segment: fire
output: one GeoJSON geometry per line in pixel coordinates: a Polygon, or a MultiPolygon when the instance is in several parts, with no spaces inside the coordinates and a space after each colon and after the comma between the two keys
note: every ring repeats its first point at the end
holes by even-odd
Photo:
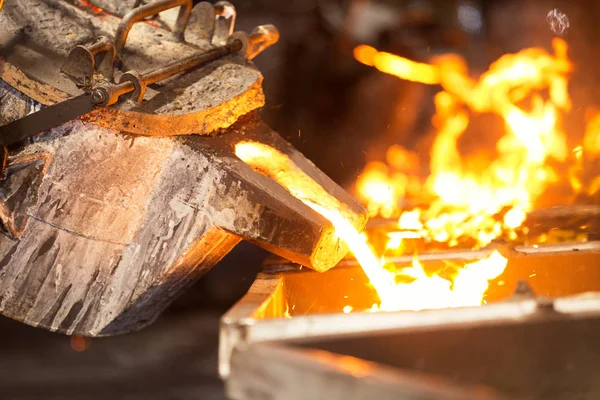
{"type": "Polygon", "coordinates": [[[395,272],[396,276],[406,277],[411,280],[407,283],[397,283],[394,296],[382,300],[380,305],[371,309],[376,311],[413,310],[475,306],[480,305],[489,286],[489,281],[499,277],[507,266],[507,260],[495,250],[489,257],[457,268],[457,273],[450,281],[438,275],[428,275],[420,262],[415,257],[411,267],[399,269],[395,272]]]}
{"type": "MultiPolygon", "coordinates": [[[[452,54],[435,57],[430,64],[416,62],[362,45],[355,48],[354,55],[358,61],[400,78],[420,83],[440,85],[442,89],[434,98],[436,113],[431,122],[437,133],[430,154],[430,175],[420,188],[432,198],[427,208],[417,208],[421,226],[416,227],[414,219],[410,228],[405,225],[404,213],[413,211],[402,210],[400,205],[407,194],[415,195],[414,191],[397,189],[398,183],[415,177],[406,176],[401,179],[389,159],[387,164],[369,164],[357,182],[357,194],[367,205],[371,216],[399,217],[398,230],[415,229],[422,238],[455,246],[464,236],[473,239],[476,247],[485,245],[501,235],[514,236],[514,230],[522,225],[528,212],[549,185],[557,179],[557,172],[549,165],[549,160],[564,161],[568,155],[566,137],[561,126],[561,115],[570,109],[571,103],[567,90],[568,76],[572,68],[567,56],[567,45],[562,39],[554,39],[554,54],[535,48],[504,56],[491,65],[488,71],[475,80],[470,77],[465,61],[460,56],[452,54]],[[458,149],[458,142],[469,126],[471,115],[489,113],[499,116],[505,123],[505,132],[496,144],[496,159],[482,159],[477,156],[463,157],[458,149]],[[385,187],[391,188],[382,195],[385,187]]],[[[586,133],[585,145],[591,149],[599,149],[597,129],[586,133]]],[[[600,126],[600,119],[595,119],[595,126],[600,126]]]]}
{"type": "MultiPolygon", "coordinates": [[[[255,170],[272,178],[297,198],[331,222],[337,234],[349,247],[380,297],[380,304],[374,307],[378,310],[418,310],[428,308],[441,308],[480,305],[488,287],[488,281],[500,276],[506,266],[506,259],[496,252],[486,259],[460,267],[451,281],[440,276],[427,274],[421,264],[415,259],[412,266],[405,268],[389,268],[385,257],[377,257],[368,242],[367,237],[359,232],[348,218],[344,216],[336,199],[331,196],[319,185],[298,168],[288,156],[267,145],[256,142],[243,141],[236,144],[235,151],[237,156],[255,170]],[[410,277],[410,282],[398,280],[400,276],[410,277]]],[[[414,218],[418,214],[406,214],[404,219],[407,224],[421,224],[414,218]]],[[[345,308],[345,312],[350,312],[352,308],[345,308]]]]}
{"type": "MultiPolygon", "coordinates": [[[[567,57],[567,43],[555,38],[553,54],[534,48],[503,56],[490,66],[489,70],[476,79],[470,75],[465,61],[459,55],[449,54],[433,58],[430,63],[421,63],[361,45],[354,48],[354,57],[360,62],[402,79],[442,87],[434,99],[436,112],[432,120],[436,135],[430,151],[429,167],[430,175],[424,180],[419,176],[420,162],[418,155],[397,145],[388,148],[385,161],[376,161],[368,164],[356,183],[356,191],[371,215],[396,220],[396,228],[386,231],[385,244],[374,249],[375,239],[357,231],[333,198],[295,166],[289,157],[266,145],[252,142],[241,142],[236,145],[236,155],[256,170],[273,178],[293,195],[330,221],[341,240],[347,244],[379,295],[380,303],[373,306],[372,311],[413,310],[481,305],[489,284],[503,273],[508,261],[496,251],[483,260],[449,267],[452,273],[431,272],[415,258],[408,268],[388,262],[390,254],[405,254],[407,240],[416,239],[456,246],[467,238],[473,247],[481,247],[500,237],[514,238],[538,199],[560,175],[552,166],[574,156],[577,163],[569,168],[568,179],[576,192],[592,193],[600,188],[600,176],[587,186],[582,181],[585,158],[600,156],[600,112],[591,112],[582,145],[569,152],[561,122],[563,114],[572,108],[567,88],[572,66],[567,57]],[[459,151],[459,141],[468,129],[473,115],[492,114],[503,121],[504,131],[495,146],[495,155],[484,153],[464,155],[459,151]],[[416,206],[405,207],[406,202],[417,200],[416,206]]],[[[347,306],[343,312],[351,312],[353,307],[347,306]]]]}

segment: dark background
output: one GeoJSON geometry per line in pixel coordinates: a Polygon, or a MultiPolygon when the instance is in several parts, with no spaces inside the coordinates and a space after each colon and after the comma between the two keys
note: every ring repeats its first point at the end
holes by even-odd
{"type": "MultiPolygon", "coordinates": [[[[402,81],[359,64],[352,59],[351,50],[357,43],[368,43],[380,49],[424,61],[433,54],[454,50],[466,57],[474,74],[481,72],[500,55],[533,46],[549,48],[553,34],[546,20],[548,12],[557,7],[569,17],[570,27],[565,36],[577,69],[570,84],[574,105],[572,118],[567,121],[574,131],[580,131],[586,106],[599,103],[597,91],[600,74],[596,59],[599,37],[596,27],[600,16],[600,3],[590,0],[571,1],[513,0],[465,1],[453,0],[393,1],[251,0],[234,2],[238,12],[237,29],[249,31],[256,25],[274,23],[281,32],[281,41],[254,60],[263,74],[267,103],[262,113],[267,122],[340,184],[349,187],[368,161],[380,158],[389,145],[396,143],[424,152],[431,137],[429,122],[433,112],[432,95],[440,89],[402,81]],[[466,14],[472,17],[462,24],[458,16],[466,14]]],[[[71,338],[37,329],[0,317],[0,399],[221,399],[225,397],[216,370],[219,317],[244,294],[252,282],[266,253],[249,244],[242,243],[173,306],[152,326],[140,332],[119,337],[72,343],[71,338]],[[85,351],[75,351],[78,345],[83,345],[85,351]]],[[[471,140],[484,140],[480,135],[471,140]]]]}

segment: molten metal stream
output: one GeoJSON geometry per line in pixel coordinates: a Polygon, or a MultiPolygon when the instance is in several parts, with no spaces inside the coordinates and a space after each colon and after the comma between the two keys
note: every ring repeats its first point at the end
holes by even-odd
{"type": "Polygon", "coordinates": [[[374,305],[374,310],[418,310],[426,308],[441,308],[480,305],[488,285],[488,280],[493,279],[500,275],[506,266],[506,259],[496,252],[487,259],[465,265],[455,276],[454,283],[438,276],[428,276],[416,259],[412,266],[394,271],[384,268],[386,262],[375,255],[364,236],[360,234],[343,214],[338,201],[327,193],[322,187],[298,168],[288,156],[264,144],[256,142],[241,142],[236,144],[235,151],[237,156],[255,170],[272,178],[297,198],[330,221],[334,227],[338,236],[349,246],[380,298],[380,305],[374,305]],[[411,277],[415,280],[409,283],[395,282],[398,274],[411,277]]]}

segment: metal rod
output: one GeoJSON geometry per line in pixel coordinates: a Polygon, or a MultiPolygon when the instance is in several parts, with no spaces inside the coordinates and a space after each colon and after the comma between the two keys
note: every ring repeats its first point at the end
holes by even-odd
{"type": "MultiPolygon", "coordinates": [[[[152,71],[141,75],[140,80],[144,86],[158,82],[202,65],[216,60],[227,55],[241,50],[243,46],[242,42],[238,40],[234,40],[224,46],[214,48],[205,52],[197,53],[185,58],[152,71]]],[[[120,96],[134,91],[135,87],[131,81],[127,81],[112,85],[103,85],[94,89],[94,99],[99,106],[105,106],[113,104],[117,102],[120,96]]]]}
{"type": "Polygon", "coordinates": [[[123,50],[129,33],[134,24],[141,21],[147,17],[154,15],[169,9],[181,6],[180,12],[178,16],[175,28],[175,33],[179,39],[183,39],[183,33],[190,18],[193,5],[192,0],[161,0],[139,7],[133,9],[126,14],[118,25],[115,35],[115,47],[117,60],[120,62],[122,60],[123,50]]]}
{"type": "Polygon", "coordinates": [[[239,51],[242,47],[242,43],[236,40],[224,46],[215,48],[205,52],[195,54],[173,63],[157,69],[147,74],[143,74],[144,83],[148,85],[158,82],[170,77],[186,71],[203,64],[214,61],[229,54],[239,51]]]}
{"type": "Polygon", "coordinates": [[[89,53],[95,56],[96,55],[101,52],[108,51],[112,50],[113,45],[110,39],[106,37],[102,37],[94,43],[84,48],[89,52],[89,53]]]}

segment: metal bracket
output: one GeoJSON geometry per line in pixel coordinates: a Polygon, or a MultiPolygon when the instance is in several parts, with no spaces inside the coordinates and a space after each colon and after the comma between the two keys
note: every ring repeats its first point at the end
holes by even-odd
{"type": "Polygon", "coordinates": [[[97,75],[99,79],[112,80],[115,55],[115,48],[111,40],[106,37],[99,37],[96,41],[89,45],[81,45],[77,46],[71,50],[61,70],[61,72],[75,83],[79,88],[88,89],[94,85],[97,75]]]}

